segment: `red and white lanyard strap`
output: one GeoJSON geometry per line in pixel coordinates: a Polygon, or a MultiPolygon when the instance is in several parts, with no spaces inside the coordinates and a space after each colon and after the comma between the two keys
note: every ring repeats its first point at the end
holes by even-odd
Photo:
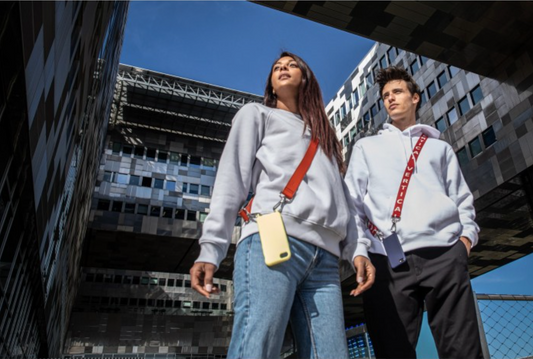
{"type": "MultiPolygon", "coordinates": [[[[391,231],[396,233],[396,225],[401,219],[401,215],[403,207],[405,197],[415,165],[417,159],[428,137],[426,134],[422,134],[416,144],[414,148],[411,156],[408,162],[405,170],[400,184],[391,219],[392,221],[392,226],[391,231]]],[[[369,220],[368,221],[367,226],[372,235],[376,236],[380,239],[382,238],[382,234],[376,226],[369,220]]]]}
{"type": "MultiPolygon", "coordinates": [[[[312,139],[306,153],[296,170],[283,190],[280,194],[280,201],[272,208],[277,211],[280,206],[280,211],[281,211],[285,202],[290,202],[294,196],[300,184],[308,170],[312,162],[317,150],[319,144],[318,139],[312,139]]],[[[254,197],[252,197],[246,206],[239,211],[239,214],[247,224],[251,220],[251,209],[254,197]]]]}

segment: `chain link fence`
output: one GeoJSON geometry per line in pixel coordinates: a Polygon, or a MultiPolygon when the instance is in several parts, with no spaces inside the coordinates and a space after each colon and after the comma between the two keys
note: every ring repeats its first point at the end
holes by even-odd
{"type": "Polygon", "coordinates": [[[533,296],[513,295],[498,295],[476,294],[479,311],[485,335],[487,353],[485,353],[485,359],[489,355],[490,359],[533,358],[533,296]]]}

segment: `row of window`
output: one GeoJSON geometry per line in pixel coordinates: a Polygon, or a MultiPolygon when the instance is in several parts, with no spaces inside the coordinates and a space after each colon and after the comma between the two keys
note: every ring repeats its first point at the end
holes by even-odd
{"type": "MultiPolygon", "coordinates": [[[[176,181],[160,179],[156,178],[126,174],[108,171],[105,171],[103,181],[112,182],[122,184],[126,184],[151,188],[170,190],[168,191],[180,191],[176,181]]],[[[205,196],[211,196],[211,186],[188,183],[182,183],[181,192],[184,193],[195,194],[205,196]]]]}
{"type": "Polygon", "coordinates": [[[193,156],[176,152],[155,149],[142,146],[136,146],[116,141],[113,141],[109,143],[113,154],[119,155],[123,157],[130,157],[163,163],[172,164],[196,168],[210,169],[214,169],[217,163],[216,159],[202,157],[200,156],[193,156]]]}
{"type": "MultiPolygon", "coordinates": [[[[124,284],[128,284],[155,285],[163,287],[180,287],[191,288],[191,281],[186,279],[162,278],[128,275],[109,274],[97,273],[85,273],[85,282],[105,283],[124,284]]],[[[223,293],[227,291],[227,285],[215,283],[223,293]]]]}
{"type": "Polygon", "coordinates": [[[170,207],[149,205],[136,203],[130,203],[116,200],[98,199],[97,206],[97,210],[109,211],[133,214],[148,215],[154,217],[172,218],[182,220],[204,222],[207,216],[206,212],[197,211],[170,207]]]}
{"type": "Polygon", "coordinates": [[[217,310],[227,310],[227,303],[209,302],[186,301],[167,299],[157,299],[135,298],[96,296],[82,296],[82,304],[103,305],[128,306],[137,307],[148,307],[171,308],[197,309],[210,310],[208,309],[217,310]]]}
{"type": "Polygon", "coordinates": [[[445,115],[436,120],[435,126],[441,133],[445,131],[447,127],[452,125],[458,120],[459,116],[465,115],[469,110],[480,102],[483,98],[483,94],[479,85],[477,85],[466,95],[461,99],[457,103],[459,110],[459,115],[454,105],[447,111],[445,115]]]}
{"type": "Polygon", "coordinates": [[[472,140],[464,147],[458,150],[456,153],[461,167],[467,164],[470,158],[473,158],[480,154],[483,150],[487,148],[496,142],[496,138],[493,127],[491,126],[484,131],[479,135],[472,140]]]}

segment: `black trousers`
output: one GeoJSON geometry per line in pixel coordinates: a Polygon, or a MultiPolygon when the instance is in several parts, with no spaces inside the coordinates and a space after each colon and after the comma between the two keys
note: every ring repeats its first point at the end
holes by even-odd
{"type": "Polygon", "coordinates": [[[451,247],[440,247],[419,249],[406,253],[407,262],[392,270],[386,257],[382,255],[369,254],[371,260],[376,269],[376,280],[372,288],[363,294],[364,310],[368,329],[377,358],[416,358],[416,347],[421,327],[425,302],[430,327],[441,359],[462,358],[460,359],[483,358],[473,295],[467,265],[467,252],[463,243],[459,241],[451,247]]]}

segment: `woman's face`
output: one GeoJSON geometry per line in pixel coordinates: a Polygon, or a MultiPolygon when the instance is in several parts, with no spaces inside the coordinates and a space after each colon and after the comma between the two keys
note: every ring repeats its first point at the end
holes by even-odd
{"type": "Polygon", "coordinates": [[[297,63],[292,57],[286,56],[281,58],[273,65],[271,78],[271,82],[274,92],[278,98],[289,97],[287,96],[297,97],[299,87],[302,82],[302,73],[297,63]]]}

